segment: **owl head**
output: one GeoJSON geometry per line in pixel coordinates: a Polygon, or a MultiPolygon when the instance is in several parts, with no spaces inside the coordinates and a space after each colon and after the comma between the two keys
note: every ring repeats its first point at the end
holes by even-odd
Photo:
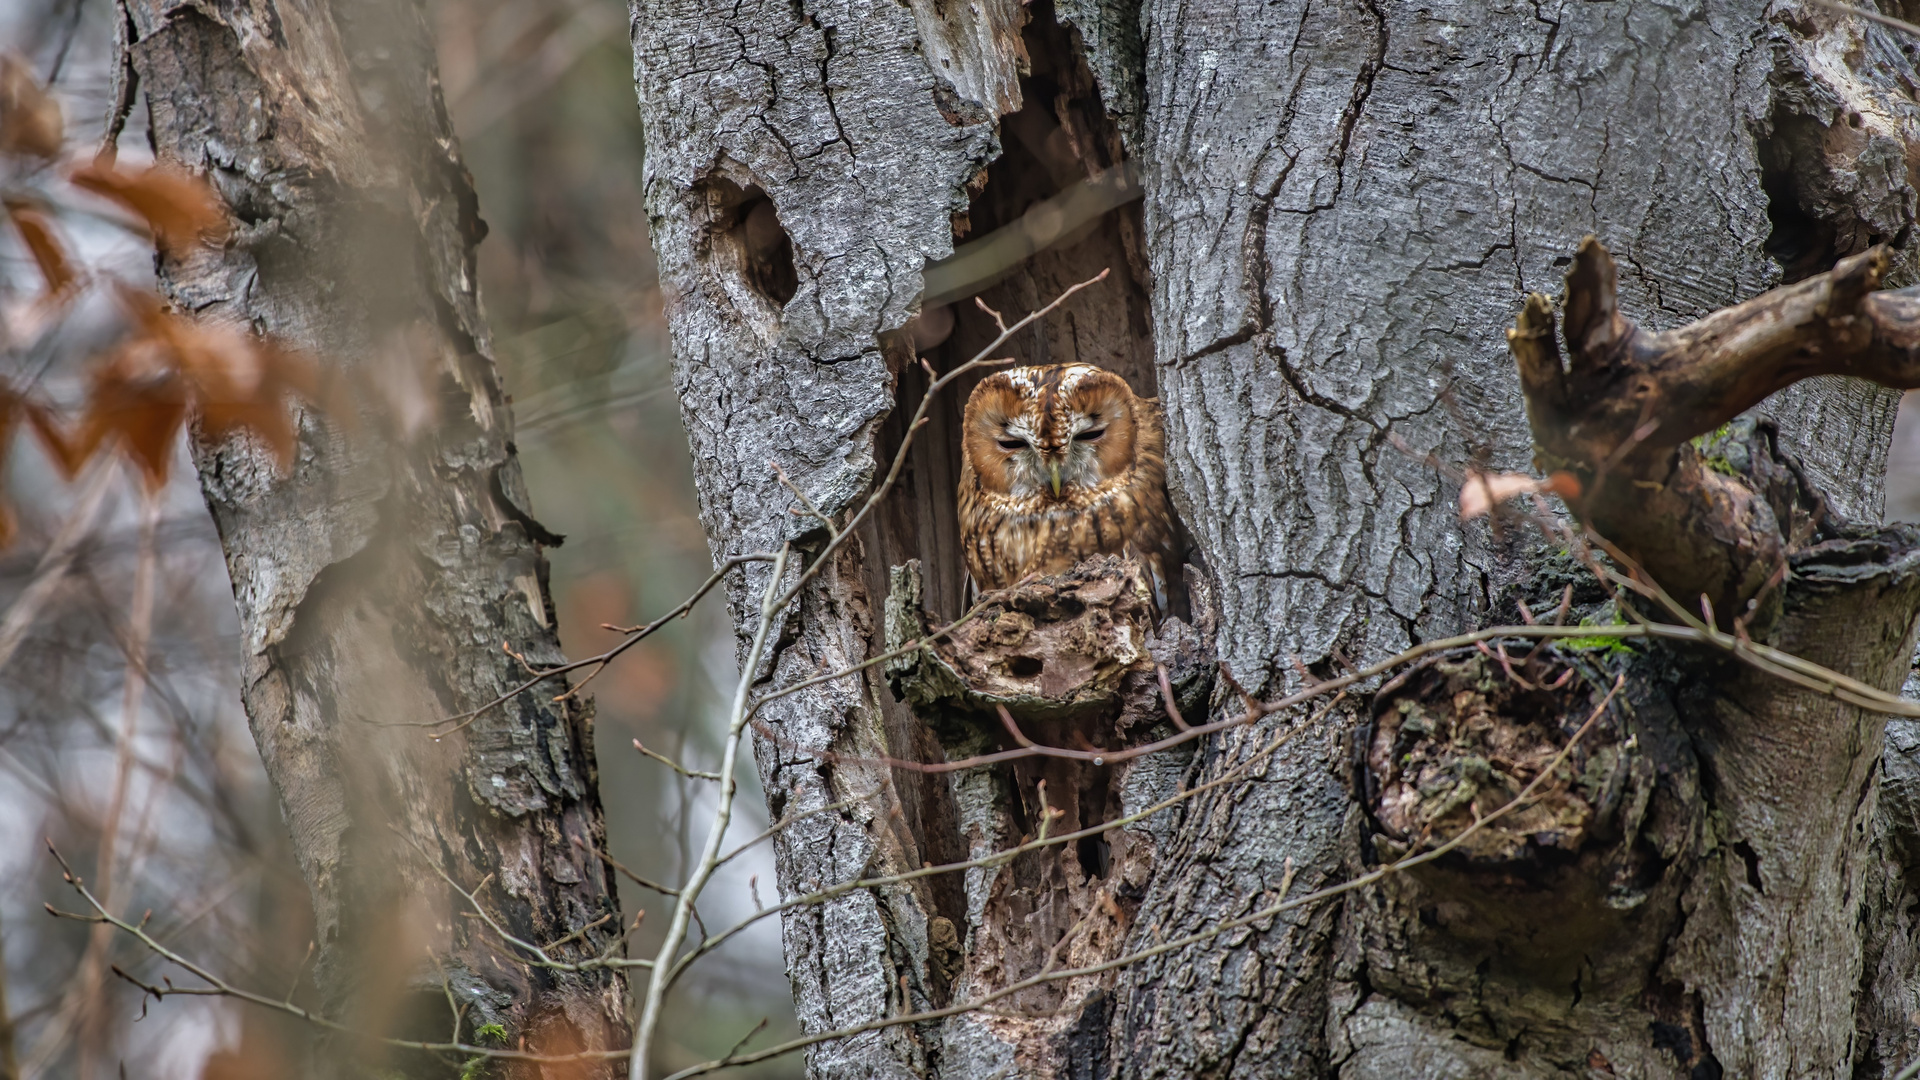
{"type": "Polygon", "coordinates": [[[1069,499],[1124,474],[1134,461],[1137,432],[1136,397],[1123,379],[1096,366],[1077,364],[1009,368],[992,374],[977,385],[967,403],[963,425],[963,452],[987,491],[1019,497],[1069,499]]]}

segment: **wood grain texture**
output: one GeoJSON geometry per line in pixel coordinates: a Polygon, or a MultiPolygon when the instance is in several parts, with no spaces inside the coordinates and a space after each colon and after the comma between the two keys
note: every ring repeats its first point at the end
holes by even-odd
{"type": "MultiPolygon", "coordinates": [[[[1498,334],[1529,288],[1551,287],[1581,234],[1603,235],[1620,255],[1622,302],[1659,330],[1760,292],[1781,279],[1764,248],[1773,232],[1758,145],[1780,118],[1811,113],[1823,130],[1846,122],[1848,101],[1883,149],[1913,144],[1914,106],[1897,87],[1897,45],[1827,17],[1770,17],[1766,5],[1444,4],[1417,9],[1377,3],[1248,5],[1199,2],[1147,5],[1146,117],[1141,148],[1162,399],[1168,411],[1169,487],[1220,589],[1221,655],[1249,685],[1289,679],[1288,656],[1377,655],[1490,618],[1533,557],[1455,522],[1455,490],[1418,458],[1526,469],[1532,455],[1519,394],[1498,334]]],[[[1342,1076],[1480,1075],[1488,1061],[1457,1045],[1447,1025],[1340,988],[1329,930],[1308,916],[1255,941],[1261,963],[1197,955],[1145,965],[1124,980],[1126,1074],[1313,1075],[1343,1060],[1342,1076]],[[1334,1004],[1321,1026],[1280,1005],[1327,996],[1334,1004]]],[[[1146,904],[1166,910],[1164,933],[1188,932],[1244,904],[1292,858],[1310,884],[1350,870],[1337,749],[1303,740],[1252,789],[1194,809],[1146,904]]],[[[1892,397],[1884,392],[1814,382],[1779,395],[1768,405],[1820,486],[1849,512],[1874,517],[1892,397]]],[[[1853,219],[1858,211],[1828,190],[1801,192],[1810,213],[1853,219]]],[[[1757,1046],[1751,1057],[1721,1059],[1731,1075],[1787,1075],[1757,1046]]],[[[1869,198],[1914,212],[1907,180],[1869,198]]],[[[1500,1075],[1536,1075],[1506,1062],[1500,1075]]]]}

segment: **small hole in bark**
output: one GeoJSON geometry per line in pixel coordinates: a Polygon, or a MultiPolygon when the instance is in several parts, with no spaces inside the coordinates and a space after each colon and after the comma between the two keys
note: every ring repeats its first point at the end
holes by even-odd
{"type": "Polygon", "coordinates": [[[1733,844],[1733,849],[1745,863],[1747,883],[1753,888],[1764,895],[1764,889],[1759,867],[1759,857],[1753,847],[1744,839],[1733,844]]]}
{"type": "Polygon", "coordinates": [[[797,293],[798,283],[792,244],[770,198],[755,184],[742,187],[727,178],[718,176],[708,179],[708,241],[711,253],[723,254],[750,289],[776,307],[783,307],[797,293]]]}
{"type": "Polygon", "coordinates": [[[1039,676],[1044,669],[1044,664],[1041,659],[1029,656],[1017,656],[1010,658],[1008,665],[1009,674],[1016,678],[1033,678],[1039,676]]]}
{"type": "Polygon", "coordinates": [[[1803,117],[1776,112],[1772,136],[1759,141],[1757,149],[1762,171],[1761,186],[1768,199],[1767,213],[1773,229],[1762,246],[1765,253],[1781,266],[1784,283],[1796,282],[1830,269],[1838,257],[1834,229],[1807,210],[1796,168],[1818,159],[1821,133],[1818,125],[1803,117]]]}
{"type": "Polygon", "coordinates": [[[746,270],[749,282],[760,292],[778,305],[783,306],[796,294],[798,285],[790,237],[780,222],[771,201],[756,187],[750,187],[745,191],[749,201],[744,205],[738,229],[746,257],[746,270]]]}
{"type": "Polygon", "coordinates": [[[1825,271],[1833,264],[1833,231],[1801,208],[1794,194],[1791,176],[1783,171],[1763,175],[1762,186],[1768,197],[1768,215],[1773,227],[1762,249],[1782,267],[1784,283],[1792,283],[1825,271]]]}
{"type": "Polygon", "coordinates": [[[1082,838],[1076,842],[1076,856],[1082,870],[1089,878],[1105,878],[1110,866],[1110,846],[1102,837],[1095,835],[1082,838]]]}

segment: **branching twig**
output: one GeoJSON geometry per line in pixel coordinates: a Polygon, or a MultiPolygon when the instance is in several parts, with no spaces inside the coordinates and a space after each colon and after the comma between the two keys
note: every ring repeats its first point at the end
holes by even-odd
{"type": "Polygon", "coordinates": [[[858,510],[812,560],[810,564],[774,604],[776,609],[783,608],[797,596],[805,586],[829,564],[832,556],[891,492],[906,465],[914,438],[928,420],[928,413],[939,392],[962,375],[984,366],[1012,361],[1007,359],[994,359],[991,354],[1022,329],[1051,313],[1078,292],[1106,279],[1111,269],[1104,269],[1097,275],[1068,287],[1051,302],[1021,318],[1011,326],[1006,326],[999,315],[981,303],[981,307],[994,317],[1000,332],[970,359],[931,382],[904,430],[904,434],[887,473],[858,510]]]}
{"type": "Polygon", "coordinates": [[[476,894],[484,890],[492,875],[485,875],[471,892],[459,885],[422,844],[410,836],[406,836],[428,865],[473,908],[473,916],[481,920],[503,941],[524,950],[534,959],[519,958],[523,962],[556,971],[581,972],[604,968],[644,968],[652,966],[650,961],[627,959],[615,956],[624,940],[624,935],[618,938],[600,955],[577,963],[553,959],[548,950],[566,943],[612,917],[610,913],[564,937],[550,946],[542,947],[512,934],[496,920],[481,903],[476,894]]]}
{"type": "Polygon", "coordinates": [[[690,596],[652,622],[639,626],[616,629],[626,637],[619,644],[597,655],[557,665],[542,671],[470,711],[428,721],[393,722],[384,726],[446,728],[434,735],[441,739],[467,726],[488,710],[504,703],[547,680],[582,668],[593,667],[594,671],[579,683],[554,699],[561,700],[576,693],[590,680],[620,655],[673,620],[686,614],[731,571],[747,563],[771,561],[776,557],[767,553],[750,553],[728,557],[690,596]]]}
{"type": "MultiPolygon", "coordinates": [[[[1590,537],[1625,573],[1602,567],[1583,538],[1570,536],[1581,557],[1629,614],[1628,596],[1647,599],[1678,622],[1637,621],[1613,626],[1565,626],[1572,591],[1563,597],[1553,624],[1541,624],[1526,610],[1527,625],[1496,627],[1420,644],[1367,667],[1345,660],[1342,675],[1307,685],[1269,702],[1242,691],[1223,666],[1222,679],[1244,703],[1241,712],[1202,725],[1185,722],[1164,667],[1155,671],[1162,703],[1176,732],[1167,738],[1118,749],[1052,747],[1029,738],[1005,709],[1000,714],[1015,748],[958,760],[925,763],[795,748],[824,760],[860,762],[936,774],[1032,757],[1050,757],[1108,766],[1159,752],[1316,701],[1323,704],[1310,718],[1279,733],[1221,775],[1119,819],[1056,836],[1044,781],[1039,785],[1040,818],[1034,838],[980,858],[844,882],[781,901],[735,924],[688,947],[688,931],[699,922],[698,902],[719,868],[752,846],[813,815],[841,811],[889,790],[884,782],[868,793],[783,817],[754,839],[721,854],[735,804],[737,756],[749,725],[784,746],[791,742],[757,718],[762,706],[812,687],[851,676],[924,647],[976,616],[977,607],[941,629],[858,663],[759,693],[754,688],[784,613],[895,487],[936,395],[965,372],[999,361],[989,355],[1009,338],[1105,275],[1105,271],[1010,326],[990,308],[1000,335],[970,360],[929,383],[885,475],[853,513],[838,525],[775,463],[775,475],[825,531],[829,540],[788,580],[793,550],[732,556],[674,610],[643,626],[619,628],[623,641],[597,656],[548,668],[527,665],[530,678],[478,709],[422,725],[456,732],[488,709],[567,672],[591,668],[587,677],[555,699],[571,696],[632,645],[688,611],[731,571],[751,562],[771,562],[728,716],[721,768],[709,773],[688,768],[635,742],[637,749],[689,777],[717,782],[720,796],[703,847],[684,885],[676,889],[647,881],[600,853],[619,872],[673,900],[667,931],[653,960],[627,960],[617,956],[631,929],[599,955],[577,963],[554,959],[554,950],[583,938],[609,915],[542,947],[509,933],[478,900],[487,879],[469,893],[432,859],[427,860],[501,942],[523,952],[519,962],[570,972],[605,967],[646,968],[649,974],[629,1050],[543,1055],[459,1044],[383,1040],[393,1046],[534,1062],[629,1059],[629,1077],[644,1080],[665,996],[686,969],[763,918],[846,895],[939,874],[1000,866],[1025,853],[1122,829],[1244,776],[1299,733],[1315,726],[1355,690],[1397,668],[1455,648],[1478,647],[1523,686],[1506,646],[1511,641],[1547,642],[1575,638],[1652,639],[1697,642],[1725,651],[1756,669],[1860,708],[1920,717],[1920,703],[1911,703],[1798,657],[1750,641],[1740,624],[1727,634],[1678,603],[1605,539],[1590,537]]],[[[1558,754],[1509,802],[1445,842],[1304,896],[1291,896],[1295,868],[1289,863],[1276,900],[1247,915],[1172,939],[1095,965],[1062,971],[1055,966],[1078,927],[1056,944],[1040,974],[948,1008],[885,1018],[743,1054],[745,1043],[766,1026],[763,1022],[719,1059],[676,1072],[675,1079],[767,1059],[823,1042],[902,1024],[920,1023],[979,1009],[1036,985],[1106,973],[1379,882],[1387,876],[1442,857],[1491,823],[1531,801],[1608,708],[1625,683],[1622,675],[1558,754]]],[[[291,1004],[243,991],[169,951],[139,926],[114,917],[69,871],[68,879],[94,909],[94,915],[68,915],[132,934],[156,954],[207,983],[204,988],[142,982],[114,969],[153,997],[177,993],[229,996],[269,1007],[336,1031],[345,1027],[291,1004]]]]}
{"type": "Polygon", "coordinates": [[[639,739],[635,737],[632,741],[636,750],[645,756],[666,765],[681,776],[691,779],[714,781],[721,779],[720,775],[714,772],[689,769],[675,760],[650,749],[644,746],[639,739]]]}
{"type": "MultiPolygon", "coordinates": [[[[114,777],[98,844],[95,873],[104,903],[112,903],[119,850],[118,838],[135,762],[135,741],[147,683],[147,665],[157,566],[157,530],[161,512],[157,495],[146,491],[140,499],[140,532],[132,601],[129,611],[121,724],[116,739],[114,777]]],[[[99,925],[92,931],[74,990],[80,995],[81,1075],[92,1075],[92,1049],[102,1041],[95,1027],[103,1020],[104,1004],[100,999],[112,932],[109,926],[99,925]]]]}
{"type": "MultiPolygon", "coordinates": [[[[92,910],[92,914],[64,912],[46,905],[52,915],[84,922],[106,924],[137,939],[147,950],[205,982],[207,987],[177,988],[171,985],[141,984],[143,990],[158,997],[180,994],[224,996],[280,1012],[334,1032],[361,1037],[366,1033],[295,1005],[233,985],[202,966],[172,950],[146,932],[144,927],[112,915],[85,885],[50,841],[47,848],[61,865],[66,882],[73,887],[92,910]]],[[[471,1045],[456,1041],[438,1042],[380,1038],[382,1044],[401,1049],[486,1056],[499,1059],[551,1063],[616,1060],[628,1057],[628,1050],[585,1051],[564,1055],[546,1055],[471,1045]]]]}
{"type": "Polygon", "coordinates": [[[985,856],[957,862],[921,868],[887,876],[850,881],[779,902],[719,933],[703,946],[678,962],[668,977],[673,980],[703,954],[714,950],[761,919],[792,908],[825,902],[854,891],[900,884],[926,877],[1002,865],[1021,854],[1097,836],[1138,823],[1205,792],[1240,779],[1256,765],[1300,733],[1312,728],[1346,697],[1340,692],[1302,723],[1284,731],[1220,776],[1182,791],[1133,813],[1066,834],[1041,837],[985,856]]]}
{"type": "Polygon", "coordinates": [[[755,674],[785,600],[778,599],[791,548],[783,546],[775,559],[761,603],[754,638],[741,667],[741,674],[733,699],[719,773],[719,799],[700,858],[677,898],[662,945],[651,966],[648,984],[635,1027],[629,1066],[630,1080],[645,1080],[649,1054],[668,982],[664,969],[669,968],[685,937],[692,910],[719,863],[720,848],[730,821],[736,789],[735,765],[748,718],[748,698],[755,674]]]}

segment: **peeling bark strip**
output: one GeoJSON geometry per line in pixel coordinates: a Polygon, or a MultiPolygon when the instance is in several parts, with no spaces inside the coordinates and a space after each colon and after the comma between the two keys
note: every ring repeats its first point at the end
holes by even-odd
{"type": "MultiPolygon", "coordinates": [[[[490,700],[521,673],[502,643],[537,666],[560,661],[540,542],[558,542],[531,519],[475,287],[474,248],[486,231],[440,97],[427,22],[416,3],[354,0],[326,3],[127,4],[132,66],[146,89],[158,154],[210,175],[238,222],[228,248],[161,262],[162,287],[179,308],[245,322],[368,377],[420,363],[433,372],[439,419],[409,442],[364,425],[349,433],[306,418],[292,475],[282,478],[257,446],[195,444],[204,492],[221,534],[241,616],[247,712],[312,894],[322,951],[317,972],[326,1014],[371,1032],[443,1042],[449,1035],[449,994],[465,1008],[455,1038],[472,1043],[480,1025],[502,1024],[513,1042],[557,1052],[624,1044],[624,984],[612,972],[562,973],[522,963],[471,917],[441,875],[471,890],[510,933],[537,943],[567,939],[556,960],[595,957],[620,933],[595,781],[590,704],[530,691],[445,739],[429,738],[427,724],[490,700]]],[[[354,1048],[334,1042],[315,1056],[320,1073],[359,1074],[354,1048]]],[[[394,1059],[410,1075],[442,1075],[442,1062],[394,1059]]]]}
{"type": "MultiPolygon", "coordinates": [[[[1109,167],[1136,169],[1145,201],[1012,269],[987,302],[1023,312],[1104,265],[1116,276],[1016,350],[1023,362],[1097,361],[1167,403],[1170,490],[1219,613],[1211,644],[1244,686],[1266,694],[1343,656],[1364,659],[1559,603],[1562,584],[1599,591],[1588,574],[1529,541],[1459,527],[1449,486],[1423,459],[1521,469],[1534,449],[1501,332],[1529,289],[1558,279],[1577,236],[1603,234],[1618,244],[1621,304],[1663,331],[1885,242],[1893,282],[1911,276],[1919,115],[1899,41],[1844,17],[1775,3],[1221,3],[1214,0],[880,5],[633,0],[636,76],[649,150],[647,185],[708,536],[717,556],[818,541],[764,462],[777,459],[817,506],[837,513],[871,484],[874,459],[902,438],[888,411],[925,385],[912,352],[945,366],[986,330],[964,304],[915,316],[922,267],[1109,167]],[[794,288],[786,299],[740,252],[737,197],[758,190],[791,248],[794,288]]],[[[1837,1076],[1903,1062],[1916,968],[1901,877],[1865,889],[1866,865],[1896,866],[1911,832],[1875,809],[1881,722],[1682,653],[1647,658],[1627,703],[1655,771],[1646,808],[1610,818],[1647,861],[1646,947],[1560,982],[1564,965],[1507,965],[1394,892],[1362,893],[1143,962],[1060,1016],[964,1016],[815,1047],[814,1076],[1716,1076],[1837,1076]],[[1793,956],[1764,974],[1742,974],[1740,955],[1793,956]]],[[[974,769],[945,782],[857,764],[863,752],[929,760],[952,751],[874,677],[784,697],[765,716],[781,736],[756,748],[775,814],[832,804],[891,782],[894,800],[807,818],[778,841],[782,895],[965,856],[1035,808],[1034,778],[974,769]]],[[[1363,804],[1348,790],[1357,715],[1333,716],[1232,782],[1139,826],[1152,872],[1126,884],[1127,949],[1193,934],[1253,910],[1292,864],[1304,891],[1365,869],[1363,804]]],[[[1089,895],[1088,861],[1065,857],[999,879],[924,879],[788,914],[785,943],[802,1024],[816,1033],[942,1003],[989,963],[1009,968],[1089,895]]],[[[923,607],[942,623],[961,612],[949,421],[935,413],[897,498],[804,596],[761,679],[796,681],[877,653],[890,572],[919,558],[923,607]]],[[[1749,454],[1756,491],[1798,473],[1838,516],[1875,519],[1893,395],[1819,378],[1788,387],[1761,405],[1778,430],[1730,433],[1722,450],[1749,454]]],[[[1773,633],[1805,643],[1831,620],[1847,653],[1815,651],[1880,686],[1897,675],[1910,607],[1909,541],[1836,530],[1799,556],[1773,633]]],[[[1256,726],[1203,741],[1190,760],[1142,759],[1128,775],[1160,794],[1226,775],[1272,736],[1256,726]]],[[[763,583],[748,576],[731,595],[742,626],[763,583]]]]}

